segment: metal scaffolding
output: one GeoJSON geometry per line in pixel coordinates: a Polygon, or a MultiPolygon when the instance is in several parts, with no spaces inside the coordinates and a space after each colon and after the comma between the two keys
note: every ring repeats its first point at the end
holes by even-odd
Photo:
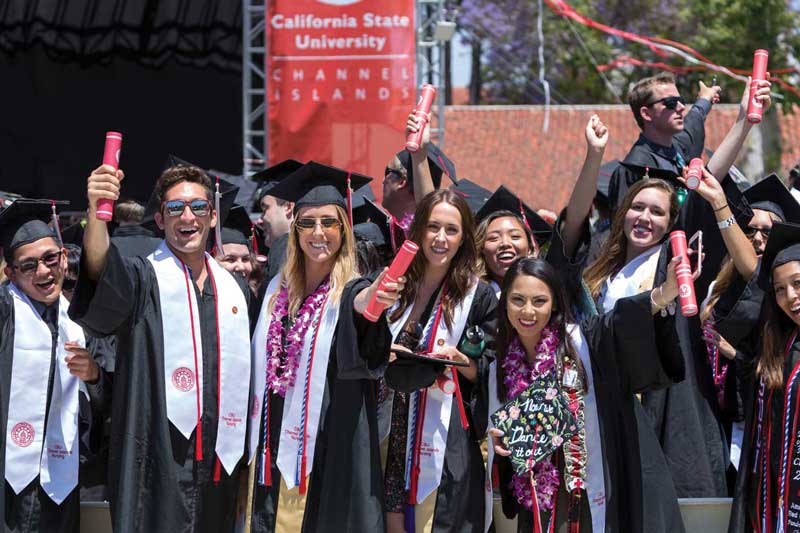
{"type": "Polygon", "coordinates": [[[440,147],[444,145],[445,118],[444,114],[445,104],[445,41],[433,38],[438,24],[445,19],[445,0],[415,0],[416,45],[416,78],[418,94],[423,84],[431,84],[437,89],[437,96],[432,109],[431,135],[440,147]]]}
{"type": "Polygon", "coordinates": [[[266,80],[266,7],[265,0],[242,0],[243,23],[242,28],[242,101],[243,132],[242,173],[245,178],[266,166],[268,157],[268,134],[266,80]]]}
{"type": "MultiPolygon", "coordinates": [[[[243,0],[242,49],[242,102],[243,132],[242,171],[245,178],[266,166],[268,159],[268,134],[266,58],[268,40],[266,34],[266,0],[243,0]]],[[[425,82],[434,85],[437,90],[437,97],[432,110],[431,134],[440,146],[444,144],[444,118],[445,96],[444,90],[445,70],[445,41],[433,38],[437,27],[445,18],[445,0],[415,0],[416,48],[416,72],[417,92],[425,82]]]]}

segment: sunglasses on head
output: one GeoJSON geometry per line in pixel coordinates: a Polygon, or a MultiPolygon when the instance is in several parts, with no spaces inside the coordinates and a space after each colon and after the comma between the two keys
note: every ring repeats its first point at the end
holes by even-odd
{"type": "Polygon", "coordinates": [[[40,262],[44,264],[48,268],[54,268],[59,265],[61,256],[61,251],[54,251],[48,253],[37,259],[28,259],[16,265],[15,268],[21,273],[27,275],[33,274],[37,269],[40,262]]]}
{"type": "Polygon", "coordinates": [[[684,100],[682,96],[669,96],[654,101],[646,105],[647,108],[658,103],[662,103],[666,109],[675,109],[679,103],[684,104],[684,100]]]}
{"type": "Polygon", "coordinates": [[[191,201],[175,200],[164,201],[162,205],[166,215],[170,217],[178,217],[182,215],[187,205],[194,215],[200,217],[207,216],[211,210],[211,204],[208,200],[202,199],[196,199],[191,201]]]}
{"type": "Polygon", "coordinates": [[[331,217],[324,217],[320,219],[316,219],[308,217],[296,219],[296,226],[300,232],[309,232],[314,230],[319,223],[323,230],[337,229],[341,224],[337,218],[331,217]]]}

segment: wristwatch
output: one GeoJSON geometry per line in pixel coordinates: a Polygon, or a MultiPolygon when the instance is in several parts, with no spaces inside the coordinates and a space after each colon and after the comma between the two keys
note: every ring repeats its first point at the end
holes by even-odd
{"type": "Polygon", "coordinates": [[[721,221],[718,221],[717,224],[719,229],[725,229],[730,227],[736,224],[736,220],[734,216],[731,216],[726,219],[721,221]]]}

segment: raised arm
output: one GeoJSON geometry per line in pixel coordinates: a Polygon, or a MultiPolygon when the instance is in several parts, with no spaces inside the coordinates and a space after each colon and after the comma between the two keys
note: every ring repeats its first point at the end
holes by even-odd
{"type": "Polygon", "coordinates": [[[121,182],[125,174],[120,170],[115,170],[111,165],[102,165],[92,172],[87,181],[87,194],[89,205],[87,216],[87,224],[85,228],[82,262],[90,280],[97,281],[102,273],[106,263],[110,242],[107,223],[96,218],[96,207],[98,199],[105,199],[118,200],[121,182]]]}
{"type": "MultiPolygon", "coordinates": [[[[703,168],[703,178],[696,192],[709,203],[720,228],[719,230],[728,252],[731,257],[738,272],[744,279],[749,279],[755,270],[757,263],[757,257],[754,248],[740,227],[735,221],[726,196],[721,184],[708,170],[703,168]]],[[[685,176],[688,169],[684,167],[684,176],[677,178],[685,184],[685,176]]]]}
{"type": "MultiPolygon", "coordinates": [[[[735,161],[753,125],[746,119],[751,80],[749,76],[740,102],[739,113],[735,121],[709,161],[707,167],[714,176],[724,177],[735,161]]],[[[771,103],[770,91],[771,83],[765,80],[761,80],[755,98],[760,101],[764,107],[764,112],[768,109],[771,103]]]]}
{"type": "MultiPolygon", "coordinates": [[[[411,161],[413,172],[413,186],[415,201],[418,204],[426,195],[435,190],[428,161],[428,156],[427,147],[430,142],[430,116],[426,123],[419,149],[415,152],[411,152],[411,161]]],[[[418,131],[418,123],[417,118],[413,112],[408,117],[406,129],[406,134],[418,131]]]]}
{"type": "Polygon", "coordinates": [[[587,151],[582,168],[566,209],[566,218],[561,233],[567,255],[572,256],[575,252],[580,239],[583,222],[589,214],[595,194],[598,176],[604,152],[609,136],[608,130],[597,115],[592,115],[585,128],[585,136],[587,144],[587,151]]]}

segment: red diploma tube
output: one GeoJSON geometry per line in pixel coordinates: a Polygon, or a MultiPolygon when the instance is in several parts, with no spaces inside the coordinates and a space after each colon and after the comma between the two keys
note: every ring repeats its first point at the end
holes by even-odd
{"type": "Polygon", "coordinates": [[[407,137],[405,148],[410,152],[416,152],[420,147],[422,140],[423,133],[428,121],[428,117],[434,100],[436,95],[436,89],[433,85],[425,84],[422,88],[419,101],[414,112],[418,120],[418,130],[414,133],[410,133],[407,137]]]}
{"type": "MultiPolygon", "coordinates": [[[[417,252],[420,248],[412,241],[406,240],[401,247],[388,269],[378,290],[383,290],[386,283],[394,282],[406,272],[417,252]]],[[[365,318],[373,322],[377,321],[384,308],[384,306],[377,300],[377,296],[373,296],[364,313],[365,318]]]]}
{"type": "Polygon", "coordinates": [[[754,58],[751,85],[750,87],[747,117],[748,121],[753,124],[761,123],[763,110],[763,105],[755,99],[755,94],[758,86],[757,81],[765,80],[766,76],[768,61],[768,51],[764,49],[759,49],[754,52],[754,58]]]}
{"type": "Polygon", "coordinates": [[[680,255],[682,257],[681,261],[676,268],[676,272],[679,291],[679,300],[682,314],[687,317],[697,315],[698,309],[693,280],[692,270],[688,255],[688,249],[686,235],[684,231],[677,230],[670,233],[669,238],[673,257],[680,255]]]}
{"type": "MultiPolygon", "coordinates": [[[[112,165],[116,171],[119,166],[119,159],[122,142],[122,134],[117,132],[107,132],[104,150],[103,161],[103,165],[112,165]]],[[[96,219],[108,222],[111,221],[113,217],[114,201],[107,199],[100,199],[97,203],[96,219]]]]}
{"type": "Polygon", "coordinates": [[[690,162],[687,174],[686,185],[688,189],[695,190],[698,188],[703,178],[702,168],[703,170],[703,160],[700,158],[693,158],[690,162]]]}

